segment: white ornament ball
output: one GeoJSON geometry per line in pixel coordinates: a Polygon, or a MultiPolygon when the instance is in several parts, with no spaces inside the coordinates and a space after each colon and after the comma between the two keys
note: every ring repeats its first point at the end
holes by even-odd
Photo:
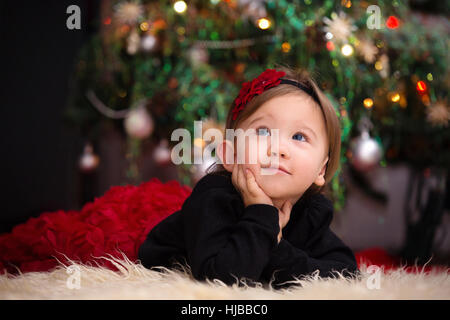
{"type": "Polygon", "coordinates": [[[171,162],[171,151],[168,146],[169,145],[167,140],[163,139],[155,149],[154,154],[154,159],[157,164],[161,165],[165,165],[171,162]]]}
{"type": "Polygon", "coordinates": [[[201,164],[195,164],[191,167],[192,177],[195,183],[197,183],[200,179],[206,175],[206,171],[211,165],[217,161],[217,157],[207,157],[203,159],[201,164]]]}
{"type": "Polygon", "coordinates": [[[380,161],[382,156],[382,152],[381,147],[377,141],[369,136],[368,132],[363,132],[360,137],[355,138],[351,143],[351,148],[352,154],[351,163],[357,170],[362,171],[368,171],[374,168],[380,161]]]}
{"type": "Polygon", "coordinates": [[[156,48],[157,40],[155,36],[151,35],[145,35],[141,40],[141,49],[146,52],[150,52],[154,50],[156,48]]]}
{"type": "Polygon", "coordinates": [[[140,139],[144,139],[150,136],[154,129],[154,124],[153,120],[144,107],[138,107],[138,108],[131,110],[125,119],[124,123],[125,129],[128,135],[132,137],[140,139]]]}
{"type": "Polygon", "coordinates": [[[198,46],[194,46],[188,50],[188,55],[190,63],[195,67],[197,67],[203,64],[207,64],[209,61],[209,55],[208,50],[202,47],[198,46]]]}
{"type": "Polygon", "coordinates": [[[98,156],[93,152],[93,148],[91,144],[87,144],[84,148],[83,154],[81,156],[79,160],[79,167],[82,172],[86,173],[94,171],[98,166],[100,161],[98,156]]]}

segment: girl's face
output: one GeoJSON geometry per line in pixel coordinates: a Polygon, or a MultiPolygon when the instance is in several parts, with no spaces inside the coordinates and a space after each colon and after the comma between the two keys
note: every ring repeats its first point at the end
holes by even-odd
{"type": "Polygon", "coordinates": [[[256,139],[248,139],[240,152],[245,152],[245,162],[244,167],[248,167],[254,172],[256,180],[265,193],[274,200],[292,200],[294,204],[310,186],[314,183],[320,186],[325,183],[324,175],[328,158],[328,144],[324,119],[320,109],[308,95],[298,94],[290,94],[273,98],[263,104],[248,118],[238,126],[245,131],[249,129],[255,129],[256,139]],[[271,133],[273,129],[278,129],[278,153],[275,153],[276,149],[271,143],[271,133]],[[256,173],[255,165],[250,164],[250,159],[256,159],[263,169],[256,173]],[[285,169],[287,173],[279,170],[265,169],[269,167],[276,167],[285,169]],[[260,155],[266,153],[265,162],[260,155]],[[250,158],[250,153],[253,153],[253,158],[250,158]]]}

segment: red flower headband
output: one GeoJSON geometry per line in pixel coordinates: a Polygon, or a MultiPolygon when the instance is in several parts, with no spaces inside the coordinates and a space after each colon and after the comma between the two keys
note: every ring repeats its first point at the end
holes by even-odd
{"type": "Polygon", "coordinates": [[[256,78],[249,82],[246,82],[243,84],[239,94],[234,101],[234,107],[232,111],[233,115],[233,120],[237,120],[236,119],[240,111],[244,109],[245,105],[255,96],[260,94],[266,90],[275,86],[281,83],[281,78],[287,74],[282,71],[277,71],[274,69],[267,69],[256,78]]]}

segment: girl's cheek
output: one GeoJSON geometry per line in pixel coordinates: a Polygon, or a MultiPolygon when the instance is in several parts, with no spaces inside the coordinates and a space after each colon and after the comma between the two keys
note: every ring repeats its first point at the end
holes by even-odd
{"type": "Polygon", "coordinates": [[[268,149],[270,148],[269,143],[270,145],[270,137],[262,136],[260,136],[257,143],[257,152],[256,150],[258,157],[258,162],[261,166],[266,167],[271,165],[271,159],[269,155],[268,154],[268,149]]]}
{"type": "Polygon", "coordinates": [[[251,164],[258,164],[264,166],[268,166],[270,163],[270,158],[267,154],[268,150],[267,137],[250,137],[249,140],[246,157],[246,163],[251,164]]]}
{"type": "Polygon", "coordinates": [[[241,140],[235,139],[235,146],[234,144],[235,152],[235,163],[239,164],[246,163],[247,161],[247,152],[245,144],[240,141],[241,140]]]}

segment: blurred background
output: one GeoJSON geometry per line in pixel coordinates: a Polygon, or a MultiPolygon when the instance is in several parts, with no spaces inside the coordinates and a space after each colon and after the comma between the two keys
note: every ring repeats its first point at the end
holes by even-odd
{"type": "MultiPolygon", "coordinates": [[[[204,165],[174,165],[170,158],[171,150],[179,141],[171,141],[171,132],[177,128],[187,128],[193,137],[194,120],[203,120],[203,130],[214,128],[223,129],[226,115],[243,82],[250,80],[266,69],[279,64],[308,69],[331,100],[341,121],[342,143],[341,167],[326,192],[336,205],[332,228],[354,251],[377,246],[406,259],[450,264],[450,150],[449,65],[450,3],[445,1],[418,0],[404,1],[221,0],[151,1],[74,1],[56,1],[0,2],[0,17],[2,77],[0,101],[3,117],[1,133],[3,201],[0,217],[0,232],[9,232],[14,226],[42,213],[57,210],[78,210],[116,185],[139,184],[155,177],[164,182],[175,180],[192,188],[215,158],[204,159],[204,165]]],[[[210,142],[196,138],[192,145],[203,149],[210,142]]]]}

